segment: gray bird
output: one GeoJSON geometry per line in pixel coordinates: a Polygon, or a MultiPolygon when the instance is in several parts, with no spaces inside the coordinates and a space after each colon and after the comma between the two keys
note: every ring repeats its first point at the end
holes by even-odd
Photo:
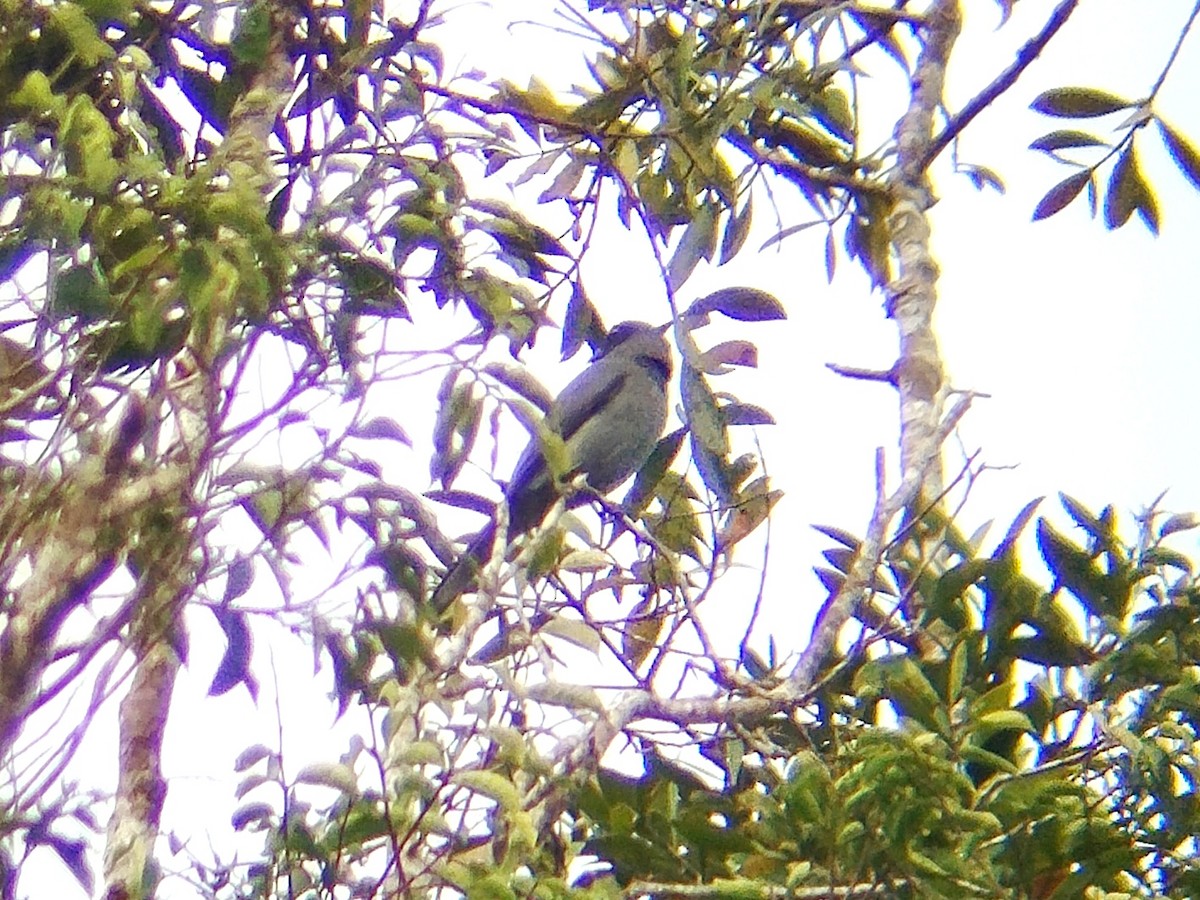
{"type": "MultiPolygon", "coordinates": [[[[602,353],[557,396],[546,415],[543,425],[564,440],[570,464],[564,482],[582,474],[592,490],[602,494],[611,491],[644,465],[659,439],[667,417],[667,386],[672,370],[670,351],[663,334],[667,326],[656,327],[640,322],[623,322],[609,332],[602,353]]],[[[554,479],[544,457],[541,442],[535,434],[520,457],[504,494],[510,516],[506,543],[538,526],[559,496],[554,479]]],[[[476,536],[433,593],[430,604],[439,615],[461,594],[470,590],[479,569],[490,554],[497,526],[494,521],[476,536]]],[[[567,499],[571,507],[586,503],[588,495],[581,493],[567,499]]]]}

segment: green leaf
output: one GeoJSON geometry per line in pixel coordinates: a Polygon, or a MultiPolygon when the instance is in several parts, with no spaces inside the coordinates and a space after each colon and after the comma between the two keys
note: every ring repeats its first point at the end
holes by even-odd
{"type": "Polygon", "coordinates": [[[723,265],[733,258],[740,250],[748,236],[752,219],[752,198],[748,195],[742,209],[730,215],[725,228],[721,243],[718,261],[718,265],[723,265]]]}
{"type": "Polygon", "coordinates": [[[453,782],[494,800],[507,810],[519,810],[521,805],[521,794],[517,786],[506,776],[498,772],[478,770],[456,772],[452,778],[453,782]]]}
{"type": "Polygon", "coordinates": [[[786,118],[760,126],[761,138],[765,144],[785,150],[799,162],[818,168],[826,168],[838,166],[846,162],[849,156],[845,145],[822,131],[803,122],[786,118]]]}
{"type": "Polygon", "coordinates": [[[1063,87],[1049,90],[1038,96],[1031,104],[1031,108],[1046,115],[1064,118],[1086,118],[1102,116],[1137,105],[1135,101],[1130,101],[1108,92],[1093,88],[1081,87],[1063,87]]]}
{"type": "Polygon", "coordinates": [[[347,435],[363,439],[377,439],[394,441],[412,447],[412,442],[400,424],[390,417],[376,417],[360,425],[355,425],[348,429],[347,435]]]}
{"type": "Polygon", "coordinates": [[[681,375],[681,392],[685,417],[692,438],[693,458],[706,485],[723,503],[732,500],[732,488],[726,463],[729,450],[729,441],[724,418],[715,396],[701,373],[685,361],[681,375]]]}
{"type": "Polygon", "coordinates": [[[883,203],[872,195],[856,197],[857,213],[851,217],[844,234],[844,245],[849,258],[858,260],[871,279],[872,287],[881,287],[886,284],[890,276],[890,249],[891,233],[887,225],[888,212],[883,203]]]}
{"type": "Polygon", "coordinates": [[[49,115],[61,115],[66,105],[66,99],[59,95],[55,95],[48,77],[43,71],[36,70],[26,75],[18,88],[9,95],[8,100],[15,109],[28,111],[36,116],[49,115]]]}
{"type": "Polygon", "coordinates": [[[1165,146],[1181,172],[1195,188],[1200,189],[1200,152],[1184,136],[1161,120],[1157,119],[1157,123],[1163,138],[1165,146]]]}
{"type": "Polygon", "coordinates": [[[874,694],[891,700],[901,714],[935,731],[940,729],[936,714],[942,705],[940,696],[919,666],[910,657],[897,655],[873,661],[864,666],[854,677],[854,688],[857,695],[869,699],[874,694]]]}
{"type": "Polygon", "coordinates": [[[79,4],[91,19],[99,24],[105,24],[115,21],[125,23],[128,19],[132,9],[132,0],[80,0],[79,4]]]}
{"type": "Polygon", "coordinates": [[[270,756],[272,752],[270,748],[263,744],[255,744],[241,752],[234,763],[234,771],[240,773],[248,770],[260,761],[270,756]]]}
{"type": "Polygon", "coordinates": [[[257,67],[267,58],[272,25],[271,20],[271,3],[261,0],[250,7],[242,19],[230,47],[234,59],[243,64],[257,67]]]}
{"type": "Polygon", "coordinates": [[[1058,130],[1049,133],[1037,139],[1030,144],[1030,149],[1051,153],[1063,149],[1093,146],[1109,146],[1106,142],[1095,136],[1079,130],[1058,130]]]}
{"type": "Polygon", "coordinates": [[[257,698],[258,682],[248,669],[252,654],[252,637],[246,613],[225,608],[213,608],[212,612],[226,635],[227,647],[210,685],[209,696],[218,696],[224,694],[240,683],[244,683],[253,698],[257,698]]]}
{"type": "Polygon", "coordinates": [[[701,259],[712,259],[716,238],[716,207],[714,203],[702,203],[686,228],[680,241],[668,264],[667,271],[668,284],[671,291],[677,291],[688,279],[701,259]]]}
{"type": "Polygon", "coordinates": [[[723,414],[711,389],[700,371],[685,362],[681,376],[681,391],[685,415],[692,436],[712,452],[723,457],[730,451],[723,414]]]}
{"type": "Polygon", "coordinates": [[[338,848],[352,848],[389,834],[391,830],[391,824],[383,810],[375,808],[372,802],[356,803],[337,824],[336,839],[338,848]]]}
{"type": "Polygon", "coordinates": [[[1016,542],[1033,516],[1044,497],[1038,497],[1026,504],[1018,514],[1007,530],[1005,535],[993,554],[993,559],[999,559],[1014,553],[1016,542]]]}
{"type": "Polygon", "coordinates": [[[92,21],[81,7],[69,2],[63,2],[50,7],[49,14],[54,26],[66,36],[71,52],[77,55],[79,62],[87,68],[95,67],[101,60],[109,59],[116,55],[114,49],[100,37],[96,23],[92,21]]]}
{"type": "Polygon", "coordinates": [[[766,321],[787,319],[787,315],[782,303],[771,294],[760,289],[748,287],[730,287],[717,290],[695,301],[688,309],[685,315],[699,315],[714,312],[719,312],[730,318],[741,321],[766,321]]]}
{"type": "Polygon", "coordinates": [[[724,405],[722,409],[727,425],[732,426],[759,425],[768,425],[777,424],[774,418],[767,410],[755,405],[736,402],[724,405]]]}
{"type": "Polygon", "coordinates": [[[1033,213],[1032,220],[1036,221],[1050,217],[1065,208],[1090,182],[1092,178],[1092,170],[1086,169],[1070,176],[1060,182],[1048,191],[1038,203],[1033,213]]]}
{"type": "Polygon", "coordinates": [[[473,208],[490,214],[492,218],[481,220],[476,226],[490,234],[506,247],[520,250],[525,253],[535,253],[554,256],[569,257],[570,253],[557,238],[545,229],[531,222],[507,204],[497,201],[477,200],[472,203],[473,208]]]}
{"type": "Polygon", "coordinates": [[[297,774],[294,781],[298,784],[308,784],[329,787],[346,794],[354,794],[357,789],[357,780],[352,767],[348,765],[339,763],[323,763],[319,762],[305,766],[297,774]]]}
{"type": "Polygon", "coordinates": [[[1065,510],[1075,523],[1088,532],[1091,537],[1103,542],[1109,541],[1113,536],[1111,527],[1107,527],[1101,517],[1098,517],[1079,501],[1064,493],[1060,493],[1059,498],[1065,510]]]}
{"type": "Polygon", "coordinates": [[[87,895],[92,895],[94,884],[94,877],[88,862],[87,846],[86,842],[80,839],[69,839],[51,833],[44,836],[41,840],[42,845],[51,847],[74,876],[87,895]]]}
{"type": "Polygon", "coordinates": [[[678,454],[687,432],[687,428],[680,428],[660,439],[646,462],[638,472],[632,487],[624,499],[624,503],[630,515],[636,518],[644,511],[663,476],[678,454]]]}
{"type": "Polygon", "coordinates": [[[89,265],[78,265],[70,268],[59,274],[54,283],[53,308],[56,313],[63,316],[79,316],[83,322],[94,322],[108,317],[113,311],[111,297],[107,286],[96,272],[95,268],[89,265]]]}
{"type": "Polygon", "coordinates": [[[473,390],[473,382],[455,384],[448,401],[440,405],[434,431],[434,455],[431,461],[431,477],[449,488],[461,469],[475,442],[482,417],[482,403],[473,390]]]}
{"type": "Polygon", "coordinates": [[[1104,220],[1107,227],[1113,229],[1122,227],[1136,211],[1153,233],[1157,233],[1159,224],[1157,203],[1138,166],[1134,148],[1132,144],[1119,158],[1110,177],[1104,207],[1104,220]]]}
{"type": "Polygon", "coordinates": [[[1045,519],[1040,519],[1037,528],[1037,541],[1044,560],[1058,583],[1071,592],[1084,606],[1090,614],[1099,617],[1110,615],[1123,616],[1127,590],[1123,590],[1118,576],[1112,577],[1101,571],[1092,555],[1074,544],[1050,526],[1045,519]]]}
{"type": "Polygon", "coordinates": [[[1031,733],[1035,730],[1029,718],[1023,713],[1014,709],[1005,709],[983,714],[974,723],[978,729],[989,734],[995,732],[1012,730],[1031,733]]]}
{"type": "Polygon", "coordinates": [[[1018,774],[1020,770],[1012,761],[1001,755],[991,752],[973,744],[966,744],[960,748],[960,754],[965,761],[981,767],[986,771],[1000,771],[1012,775],[1018,774]]]}

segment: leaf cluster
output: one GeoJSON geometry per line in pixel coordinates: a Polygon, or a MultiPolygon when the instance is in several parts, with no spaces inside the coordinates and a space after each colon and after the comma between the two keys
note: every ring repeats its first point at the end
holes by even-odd
{"type": "MultiPolygon", "coordinates": [[[[894,546],[890,562],[879,574],[878,595],[900,605],[887,621],[861,610],[861,640],[828,664],[826,680],[804,708],[720,730],[702,743],[702,755],[718,767],[716,779],[691,764],[648,756],[645,773],[636,779],[600,773],[572,804],[586,847],[606,864],[590,877],[613,877],[620,883],[742,885],[746,891],[853,890],[917,897],[1078,897],[1097,890],[1190,897],[1198,876],[1187,846],[1200,821],[1195,795],[1197,727],[1194,677],[1200,652],[1194,641],[1200,598],[1192,561],[1167,546],[1169,536],[1194,527],[1195,519],[1149,511],[1141,521],[1138,546],[1124,545],[1111,507],[1097,514],[1067,496],[1062,498],[1075,532],[1065,535],[1044,518],[1036,524],[1036,544],[1049,578],[1024,574],[1018,544],[1038,505],[1029,504],[991,553],[979,553],[980,535],[968,540],[946,520],[927,520],[894,546]]],[[[843,546],[854,539],[829,528],[843,546]]]]}
{"type": "Polygon", "coordinates": [[[1086,190],[1090,211],[1095,217],[1103,193],[1103,222],[1108,229],[1121,228],[1136,213],[1149,230],[1156,235],[1160,226],[1160,212],[1155,189],[1148,181],[1139,163],[1137,138],[1151,122],[1155,123],[1164,148],[1177,169],[1195,189],[1200,190],[1200,153],[1188,139],[1155,112],[1152,97],[1142,101],[1133,101],[1096,88],[1084,87],[1064,87],[1046,91],[1033,101],[1032,108],[1045,115],[1063,119],[1080,120],[1098,118],[1123,113],[1126,119],[1117,127],[1121,135],[1114,143],[1079,127],[1055,130],[1036,139],[1030,146],[1078,170],[1051,188],[1036,206],[1032,218],[1039,220],[1055,215],[1086,190]],[[1084,165],[1071,160],[1064,152],[1083,149],[1100,155],[1095,162],[1084,165]],[[1112,166],[1102,191],[1099,181],[1099,170],[1111,161],[1112,166]]]}

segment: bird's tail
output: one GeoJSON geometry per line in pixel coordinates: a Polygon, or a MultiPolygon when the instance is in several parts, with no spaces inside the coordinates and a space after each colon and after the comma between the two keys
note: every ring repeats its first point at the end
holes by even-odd
{"type": "Polygon", "coordinates": [[[455,600],[475,587],[479,571],[489,558],[495,536],[495,524],[491,523],[473,538],[465,551],[450,568],[431,596],[430,605],[437,616],[441,616],[455,600]]]}

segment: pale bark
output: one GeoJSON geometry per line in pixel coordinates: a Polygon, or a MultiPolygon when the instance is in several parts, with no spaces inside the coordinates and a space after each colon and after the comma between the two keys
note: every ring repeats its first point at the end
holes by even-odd
{"type": "Polygon", "coordinates": [[[887,219],[895,261],[895,275],[887,287],[887,309],[900,334],[899,355],[891,374],[899,396],[900,418],[900,485],[889,493],[882,456],[877,467],[877,503],[868,529],[845,581],[821,611],[809,645],[789,678],[792,693],[809,689],[857,603],[868,595],[893,522],[898,515],[937,500],[942,488],[941,445],[967,406],[964,400],[947,418],[943,414],[948,387],[932,323],[936,303],[938,268],[931,249],[928,211],[933,201],[927,180],[928,150],[935,139],[935,119],[942,101],[947,62],[962,25],[958,0],[936,0],[925,17],[925,41],[913,74],[908,108],[897,127],[897,162],[889,183],[890,210],[887,219]]]}

